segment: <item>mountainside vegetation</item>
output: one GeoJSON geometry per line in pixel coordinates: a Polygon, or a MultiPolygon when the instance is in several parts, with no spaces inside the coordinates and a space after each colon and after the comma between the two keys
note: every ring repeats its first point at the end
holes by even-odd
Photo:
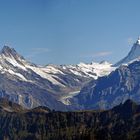
{"type": "Polygon", "coordinates": [[[7,109],[13,103],[8,101],[4,101],[5,106],[1,105],[0,110],[0,139],[3,140],[119,140],[135,140],[140,138],[140,106],[128,99],[124,104],[120,104],[120,105],[110,110],[106,111],[90,111],[68,112],[64,112],[52,111],[45,107],[38,107],[31,110],[24,109],[20,109],[19,105],[14,104],[16,110],[8,111],[7,109]]]}

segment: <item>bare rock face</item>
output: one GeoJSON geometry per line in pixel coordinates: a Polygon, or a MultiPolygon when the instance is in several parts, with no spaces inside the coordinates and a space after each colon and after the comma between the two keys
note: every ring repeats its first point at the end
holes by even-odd
{"type": "Polygon", "coordinates": [[[127,100],[127,99],[131,99],[139,103],[140,103],[140,61],[136,61],[126,66],[121,66],[109,75],[104,77],[98,78],[95,82],[95,80],[86,85],[76,97],[75,95],[75,100],[72,101],[76,101],[78,105],[81,105],[81,109],[83,106],[83,109],[109,109],[127,100]]]}

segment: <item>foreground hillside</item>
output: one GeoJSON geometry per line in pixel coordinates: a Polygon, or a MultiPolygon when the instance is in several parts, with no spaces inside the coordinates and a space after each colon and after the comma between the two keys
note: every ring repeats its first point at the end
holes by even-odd
{"type": "Polygon", "coordinates": [[[121,104],[111,110],[107,111],[93,111],[71,112],[60,112],[50,111],[48,108],[42,107],[35,108],[31,110],[27,110],[11,102],[5,100],[1,101],[0,108],[0,139],[3,140],[57,140],[61,139],[62,140],[107,140],[122,140],[120,139],[127,140],[135,140],[140,138],[140,106],[129,100],[128,100],[123,104],[121,104]],[[9,109],[12,107],[12,110],[9,109]]]}

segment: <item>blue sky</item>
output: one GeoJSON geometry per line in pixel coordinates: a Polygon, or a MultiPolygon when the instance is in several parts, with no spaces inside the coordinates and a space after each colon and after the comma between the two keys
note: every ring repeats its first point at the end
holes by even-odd
{"type": "Polygon", "coordinates": [[[37,64],[46,64],[50,63],[59,64],[75,64],[81,62],[86,62],[106,60],[114,63],[116,62],[127,54],[133,44],[140,34],[140,0],[0,0],[0,43],[1,49],[5,44],[14,48],[27,59],[37,64]]]}

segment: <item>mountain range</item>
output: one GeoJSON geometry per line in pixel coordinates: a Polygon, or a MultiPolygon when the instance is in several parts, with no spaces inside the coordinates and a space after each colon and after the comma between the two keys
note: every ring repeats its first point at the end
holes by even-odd
{"type": "Polygon", "coordinates": [[[55,65],[39,66],[32,63],[28,61],[23,57],[17,53],[14,49],[7,46],[4,46],[0,53],[0,98],[6,98],[27,108],[33,108],[39,106],[46,106],[51,109],[60,110],[70,110],[71,108],[70,104],[69,99],[78,94],[82,87],[91,80],[102,76],[107,75],[114,69],[110,63],[104,61],[100,63],[93,63],[89,64],[81,63],[77,65],[61,65],[59,66],[55,65]]]}
{"type": "Polygon", "coordinates": [[[128,99],[132,99],[138,103],[140,102],[140,96],[139,98],[140,90],[139,86],[140,72],[140,39],[138,39],[126,57],[122,59],[114,65],[109,63],[105,61],[98,63],[93,62],[89,64],[85,63],[81,63],[76,65],[50,65],[42,66],[31,63],[22,56],[17,53],[14,49],[7,46],[4,46],[0,53],[0,98],[5,98],[22,106],[26,108],[33,108],[39,106],[45,106],[51,109],[64,111],[73,110],[98,109],[109,109],[128,99]]]}

